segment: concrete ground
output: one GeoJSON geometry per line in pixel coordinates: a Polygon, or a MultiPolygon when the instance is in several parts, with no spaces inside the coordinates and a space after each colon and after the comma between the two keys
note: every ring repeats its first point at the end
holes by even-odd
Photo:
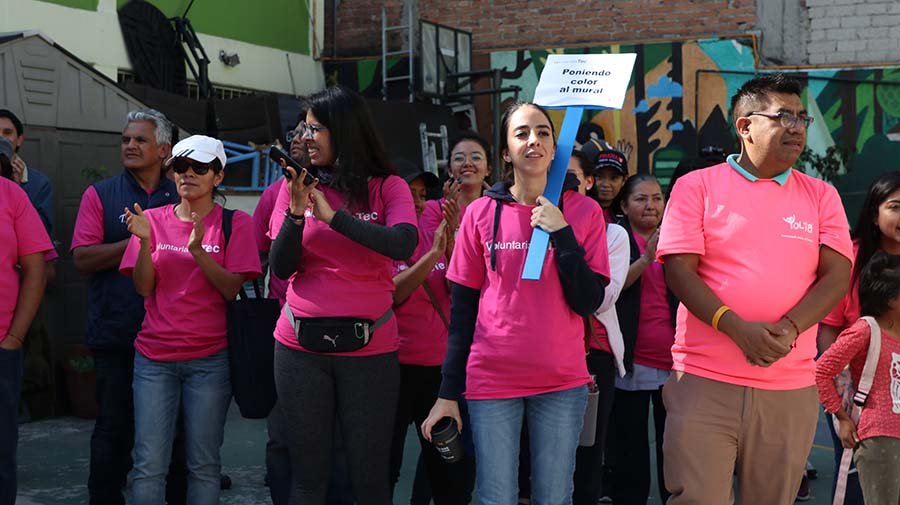
{"type": "MultiPolygon", "coordinates": [[[[19,484],[18,505],[87,505],[86,485],[89,460],[89,442],[93,421],[69,417],[20,424],[19,453],[19,484]]],[[[225,442],[222,449],[223,471],[233,479],[233,488],[221,493],[221,503],[227,505],[253,505],[270,503],[268,491],[263,482],[265,471],[264,454],[267,437],[265,421],[242,419],[233,404],[226,423],[225,442]]],[[[830,484],[833,472],[832,462],[833,452],[823,416],[820,416],[819,427],[810,457],[819,474],[818,479],[811,482],[813,499],[805,503],[820,505],[830,503],[830,484]]],[[[419,445],[411,430],[406,445],[404,464],[395,496],[395,504],[408,504],[419,445]]],[[[654,480],[648,505],[661,505],[654,480]]]]}

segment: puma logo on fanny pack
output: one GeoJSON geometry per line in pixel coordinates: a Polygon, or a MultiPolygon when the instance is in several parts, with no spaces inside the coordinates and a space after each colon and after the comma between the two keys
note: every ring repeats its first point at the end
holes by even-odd
{"type": "Polygon", "coordinates": [[[336,342],[340,335],[337,335],[333,337],[333,338],[326,334],[323,334],[322,338],[332,343],[332,344],[335,348],[337,347],[337,343],[336,342]]]}

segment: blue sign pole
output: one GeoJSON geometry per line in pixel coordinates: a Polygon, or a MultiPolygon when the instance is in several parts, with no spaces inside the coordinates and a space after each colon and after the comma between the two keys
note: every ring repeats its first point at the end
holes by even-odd
{"type": "MultiPolygon", "coordinates": [[[[547,184],[543,196],[553,203],[558,204],[577,132],[584,110],[584,106],[568,106],[566,111],[561,129],[557,141],[556,152],[549,171],[547,184]]],[[[526,280],[539,280],[549,243],[549,234],[540,228],[534,227],[523,271],[522,278],[526,280]]]]}

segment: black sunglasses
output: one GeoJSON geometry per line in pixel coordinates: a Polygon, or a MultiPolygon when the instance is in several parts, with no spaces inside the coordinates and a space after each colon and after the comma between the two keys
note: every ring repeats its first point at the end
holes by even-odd
{"type": "Polygon", "coordinates": [[[189,168],[192,169],[195,174],[200,176],[204,175],[211,170],[216,171],[216,165],[212,162],[203,163],[184,157],[174,158],[171,164],[174,172],[178,174],[185,174],[189,168]]]}

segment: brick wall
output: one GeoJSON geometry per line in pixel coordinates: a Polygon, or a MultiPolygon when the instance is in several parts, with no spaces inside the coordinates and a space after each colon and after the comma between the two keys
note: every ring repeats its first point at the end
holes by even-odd
{"type": "Polygon", "coordinates": [[[807,47],[810,64],[838,64],[895,62],[900,59],[900,33],[897,29],[900,24],[900,2],[893,0],[806,0],[807,12],[809,24],[807,47]]]}
{"type": "MultiPolygon", "coordinates": [[[[584,43],[594,45],[602,42],[679,37],[701,38],[721,34],[744,33],[755,28],[757,0],[541,0],[417,0],[419,18],[473,32],[473,49],[479,51],[502,48],[544,48],[584,43]]],[[[337,9],[336,57],[380,55],[381,6],[386,7],[390,24],[400,24],[403,3],[401,0],[385,0],[378,2],[367,0],[340,0],[337,9]]],[[[333,12],[326,14],[326,55],[333,56],[333,12]]],[[[334,2],[326,2],[326,10],[333,11],[334,2]]]]}

